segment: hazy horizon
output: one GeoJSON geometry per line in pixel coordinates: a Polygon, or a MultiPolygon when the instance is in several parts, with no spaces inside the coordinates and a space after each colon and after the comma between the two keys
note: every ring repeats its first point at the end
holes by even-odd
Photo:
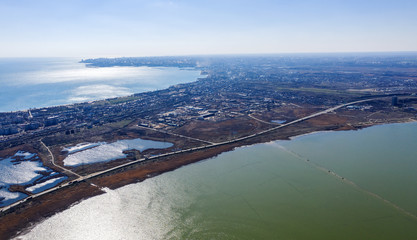
{"type": "Polygon", "coordinates": [[[384,56],[388,55],[412,55],[417,54],[417,51],[378,51],[370,52],[363,51],[361,52],[299,52],[277,53],[252,53],[214,54],[188,54],[166,55],[137,55],[127,56],[123,55],[115,56],[91,56],[87,57],[83,56],[11,56],[13,57],[5,56],[0,56],[0,59],[37,59],[35,58],[43,59],[52,58],[73,59],[78,59],[80,60],[100,58],[130,58],[163,57],[235,57],[268,56],[318,56],[322,55],[325,56],[338,56],[342,55],[351,56],[375,56],[380,55],[384,56]]]}
{"type": "Polygon", "coordinates": [[[20,1],[6,1],[0,2],[0,18],[2,39],[0,39],[0,57],[79,57],[83,58],[206,55],[290,54],[305,53],[411,52],[417,51],[417,32],[414,28],[417,24],[417,2],[409,0],[389,1],[340,1],[318,0],[313,1],[301,0],[288,2],[280,0],[276,1],[264,0],[254,2],[250,1],[222,1],[198,2],[186,0],[180,1],[135,1],[131,0],[113,1],[83,1],[79,0],[68,2],[40,0],[35,2],[26,0],[20,1]]]}

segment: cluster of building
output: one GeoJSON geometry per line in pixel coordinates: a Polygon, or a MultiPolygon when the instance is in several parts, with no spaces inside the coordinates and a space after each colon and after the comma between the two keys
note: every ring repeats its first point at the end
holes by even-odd
{"type": "MultiPolygon", "coordinates": [[[[377,89],[383,93],[402,93],[408,93],[417,92],[417,78],[404,76],[405,72],[395,74],[369,68],[361,71],[352,71],[358,67],[342,62],[337,62],[330,66],[317,60],[305,58],[295,59],[288,57],[232,57],[197,59],[193,58],[132,58],[83,60],[95,66],[106,66],[125,65],[140,66],[145,65],[154,66],[158,65],[185,67],[191,66],[201,69],[207,76],[193,83],[181,84],[162,90],[136,94],[132,96],[70,105],[5,113],[0,113],[0,141],[6,141],[11,138],[27,135],[60,131],[70,134],[74,133],[77,128],[89,128],[106,123],[126,119],[139,119],[139,123],[144,126],[160,128],[174,128],[182,126],[190,121],[220,121],[255,112],[264,112],[288,104],[297,104],[326,107],[335,105],[357,99],[358,94],[352,94],[347,90],[358,89],[377,89]]],[[[383,67],[379,62],[378,67],[383,67]]],[[[362,92],[362,97],[367,94],[362,92]]]]}

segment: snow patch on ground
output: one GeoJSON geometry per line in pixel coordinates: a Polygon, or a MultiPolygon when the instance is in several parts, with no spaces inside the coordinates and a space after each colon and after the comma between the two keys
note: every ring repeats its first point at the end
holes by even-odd
{"type": "Polygon", "coordinates": [[[123,151],[136,149],[137,150],[143,151],[147,149],[160,149],[167,148],[173,146],[173,144],[168,142],[163,142],[148,140],[139,139],[125,140],[120,140],[113,143],[107,144],[102,144],[93,148],[88,149],[83,151],[79,151],[68,155],[64,160],[64,166],[75,166],[84,164],[88,164],[100,162],[104,162],[119,159],[127,157],[123,152],[123,151]]]}

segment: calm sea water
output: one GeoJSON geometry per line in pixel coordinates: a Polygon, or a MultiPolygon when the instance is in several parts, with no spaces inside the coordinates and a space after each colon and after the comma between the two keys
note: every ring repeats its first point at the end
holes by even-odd
{"type": "Polygon", "coordinates": [[[0,112],[21,110],[80,102],[130,95],[130,94],[166,88],[176,84],[195,81],[200,75],[200,71],[190,70],[183,70],[176,68],[123,67],[101,68],[86,68],[85,64],[79,63],[80,59],[70,58],[0,58],[0,112]]]}
{"type": "Polygon", "coordinates": [[[280,141],[239,148],[211,159],[187,166],[135,184],[129,185],[83,201],[39,224],[22,238],[27,239],[417,239],[417,218],[410,215],[417,215],[417,123],[378,126],[358,131],[320,133],[299,137],[290,141],[280,141]]]}

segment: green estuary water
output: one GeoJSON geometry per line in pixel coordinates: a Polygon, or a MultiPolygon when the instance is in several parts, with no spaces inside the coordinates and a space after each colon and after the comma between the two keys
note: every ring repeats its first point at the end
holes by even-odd
{"type": "Polygon", "coordinates": [[[106,194],[83,201],[45,220],[21,237],[25,239],[233,239],[417,239],[417,123],[408,123],[377,126],[357,131],[319,133],[298,137],[290,141],[279,141],[239,148],[210,159],[175,170],[150,179],[115,190],[107,190],[106,194]]]}

